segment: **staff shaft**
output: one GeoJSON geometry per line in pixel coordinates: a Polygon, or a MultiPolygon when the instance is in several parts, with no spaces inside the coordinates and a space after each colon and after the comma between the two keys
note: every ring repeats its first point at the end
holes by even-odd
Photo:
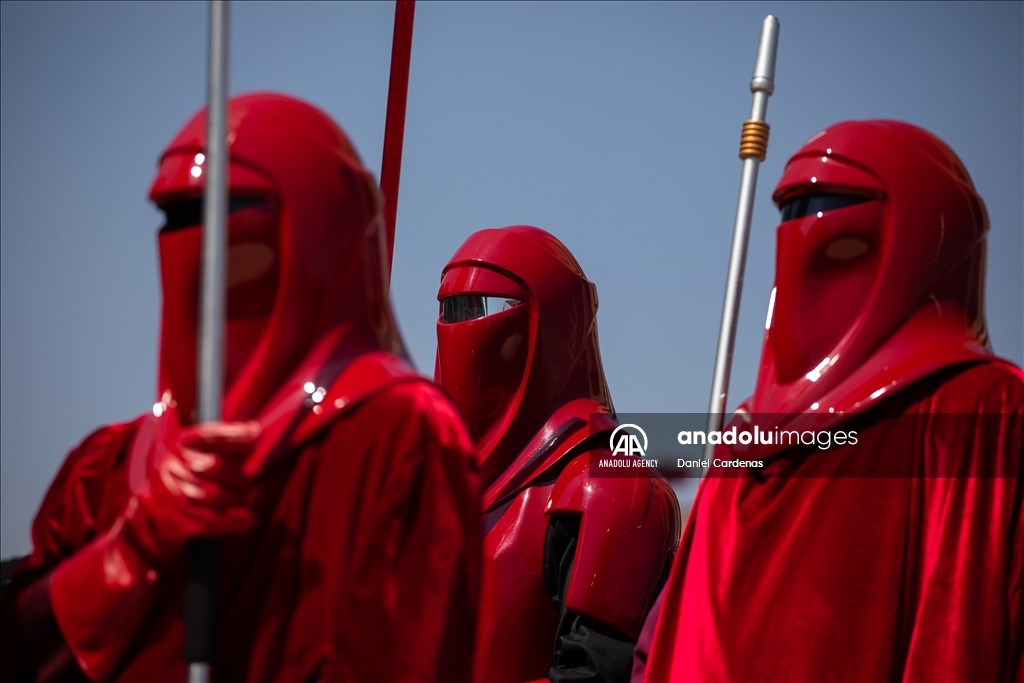
{"type": "MultiPolygon", "coordinates": [[[[709,433],[721,429],[725,412],[742,291],[747,251],[760,161],[764,158],[767,142],[767,128],[764,124],[768,100],[774,89],[774,75],[778,40],[779,22],[770,15],[764,19],[751,85],[752,97],[751,117],[745,125],[741,149],[743,164],[723,306],[708,413],[707,429],[709,433]],[[748,131],[756,135],[763,129],[763,146],[755,150],[748,146],[748,131]]],[[[704,458],[710,461],[714,453],[714,446],[709,442],[705,449],[704,458]]]]}
{"type": "MultiPolygon", "coordinates": [[[[228,79],[228,0],[210,0],[210,21],[207,124],[203,217],[201,311],[197,388],[197,422],[220,421],[223,384],[228,191],[227,186],[228,157],[226,139],[228,79]]],[[[188,663],[188,683],[208,683],[210,679],[210,663],[213,659],[217,626],[216,591],[219,574],[219,543],[206,539],[196,539],[189,544],[187,563],[188,573],[185,598],[185,658],[188,663]]]]}
{"type": "Polygon", "coordinates": [[[393,257],[406,111],[415,7],[415,0],[396,0],[391,63],[382,160],[381,191],[384,197],[384,218],[387,241],[387,258],[389,279],[393,257]]]}
{"type": "Polygon", "coordinates": [[[197,422],[220,421],[223,385],[226,253],[227,247],[226,221],[227,217],[227,152],[226,148],[228,5],[227,0],[210,0],[210,53],[207,119],[207,145],[205,165],[202,265],[202,292],[200,334],[200,360],[198,372],[197,422]]]}

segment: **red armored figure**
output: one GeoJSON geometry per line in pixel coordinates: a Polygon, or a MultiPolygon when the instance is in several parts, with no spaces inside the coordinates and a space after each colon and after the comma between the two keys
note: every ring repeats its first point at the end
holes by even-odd
{"type": "Polygon", "coordinates": [[[228,123],[230,197],[224,422],[193,425],[206,112],[194,116],[163,153],[150,197],[167,216],[159,238],[163,301],[159,367],[159,400],[151,414],[97,430],[69,455],[46,495],[32,528],[34,551],[15,571],[4,599],[4,678],[182,682],[184,547],[195,537],[223,538],[214,681],[469,680],[478,588],[479,502],[469,440],[456,412],[442,393],[410,368],[388,301],[380,202],[376,184],[342,131],[322,112],[290,97],[256,93],[231,100],[228,123]]]}
{"type": "Polygon", "coordinates": [[[646,681],[1020,681],[1024,644],[1024,471],[1022,467],[1024,373],[990,351],[983,306],[987,212],[962,163],[942,141],[920,128],[893,121],[842,122],[816,135],[790,159],[773,196],[783,215],[777,234],[776,276],[755,391],[732,421],[742,429],[761,428],[759,445],[719,447],[717,457],[763,461],[763,469],[711,471],[699,489],[670,578],[637,648],[640,653],[651,638],[646,681]],[[776,428],[802,434],[845,434],[842,444],[828,449],[774,442],[764,434],[776,428]]]}
{"type": "Polygon", "coordinates": [[[680,527],[678,505],[666,481],[653,472],[626,478],[590,478],[589,452],[608,448],[610,432],[615,428],[612,403],[602,367],[596,330],[597,294],[573,256],[556,238],[538,228],[518,226],[477,232],[462,245],[444,269],[438,297],[441,307],[435,377],[460,409],[476,447],[484,495],[484,550],[476,664],[477,681],[525,681],[549,676],[553,680],[625,680],[628,676],[633,643],[675,547],[680,527]]]}

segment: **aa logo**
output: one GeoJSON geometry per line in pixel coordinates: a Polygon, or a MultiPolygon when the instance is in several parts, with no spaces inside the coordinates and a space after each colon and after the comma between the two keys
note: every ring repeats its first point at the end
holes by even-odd
{"type": "Polygon", "coordinates": [[[624,424],[619,426],[612,432],[609,442],[609,446],[612,451],[612,455],[620,455],[644,457],[648,444],[647,436],[643,429],[636,425],[632,424],[624,424]],[[642,447],[636,433],[627,432],[626,429],[632,430],[638,433],[643,440],[642,447]]]}

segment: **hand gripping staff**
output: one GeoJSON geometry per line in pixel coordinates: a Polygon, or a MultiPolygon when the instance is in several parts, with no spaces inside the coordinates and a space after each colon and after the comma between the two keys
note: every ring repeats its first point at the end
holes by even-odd
{"type": "MultiPolygon", "coordinates": [[[[211,0],[208,85],[206,175],[204,184],[201,307],[198,374],[197,422],[217,422],[221,417],[224,351],[227,191],[227,158],[226,135],[228,79],[228,0],[211,0]]],[[[188,664],[188,683],[208,683],[210,679],[210,663],[213,659],[217,621],[216,612],[216,589],[219,572],[219,544],[213,539],[196,539],[188,546],[185,610],[184,656],[188,664]]]]}
{"type": "MultiPolygon", "coordinates": [[[[770,15],[764,19],[750,88],[753,95],[750,119],[743,123],[739,155],[743,163],[721,322],[716,354],[707,426],[708,433],[721,429],[725,410],[739,311],[749,236],[759,165],[765,158],[770,128],[765,121],[768,99],[773,92],[779,28],[778,20],[770,15]]],[[[710,462],[715,448],[709,439],[703,457],[710,462]]]]}

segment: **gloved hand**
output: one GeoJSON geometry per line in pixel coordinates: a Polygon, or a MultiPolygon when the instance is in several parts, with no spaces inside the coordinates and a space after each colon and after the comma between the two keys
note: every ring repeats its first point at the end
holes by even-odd
{"type": "Polygon", "coordinates": [[[171,447],[158,443],[147,468],[147,481],[142,490],[131,498],[117,525],[122,525],[121,534],[149,563],[159,566],[180,560],[189,541],[194,538],[213,538],[244,533],[253,527],[254,519],[244,500],[250,481],[241,473],[241,465],[252,451],[262,429],[257,422],[233,423],[216,422],[185,428],[171,447]]]}
{"type": "Polygon", "coordinates": [[[113,527],[54,568],[49,589],[53,613],[67,643],[83,671],[94,680],[109,678],[160,594],[160,574],[180,571],[188,542],[195,538],[215,538],[248,532],[256,520],[244,501],[249,484],[240,467],[253,449],[262,429],[257,422],[237,423],[209,423],[185,428],[171,444],[156,443],[149,459],[145,484],[132,496],[113,527]]]}

